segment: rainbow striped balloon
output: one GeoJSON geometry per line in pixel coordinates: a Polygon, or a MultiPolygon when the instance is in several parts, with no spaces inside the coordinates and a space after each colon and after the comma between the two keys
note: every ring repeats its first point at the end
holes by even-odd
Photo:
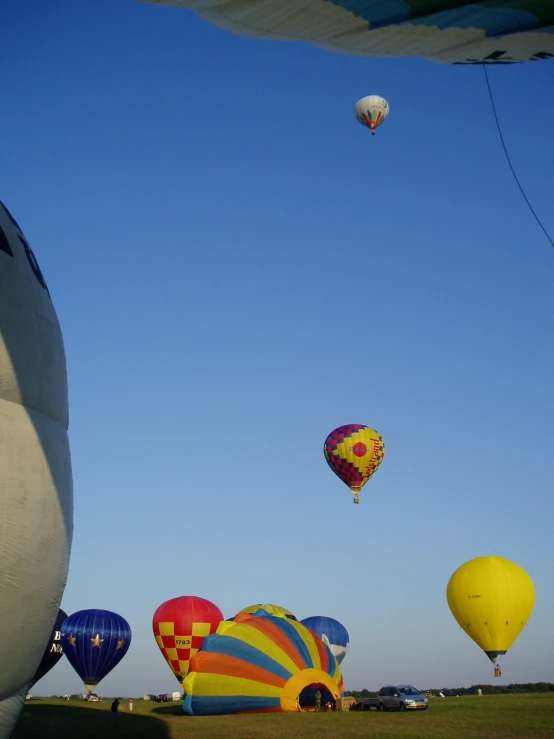
{"type": "Polygon", "coordinates": [[[225,621],[220,624],[216,633],[205,638],[201,648],[191,660],[190,671],[183,683],[185,693],[184,712],[189,715],[205,715],[259,712],[292,712],[300,710],[301,694],[317,687],[336,700],[343,694],[343,680],[338,663],[328,647],[312,632],[298,621],[273,616],[262,610],[251,615],[240,612],[234,621],[225,621]]]}

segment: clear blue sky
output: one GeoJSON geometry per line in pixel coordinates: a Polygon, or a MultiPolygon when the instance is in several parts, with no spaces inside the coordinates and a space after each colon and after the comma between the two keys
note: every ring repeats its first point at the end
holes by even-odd
{"type": "MultiPolygon", "coordinates": [[[[126,658],[99,686],[100,695],[171,691],[177,686],[152,637],[151,618],[158,605],[172,597],[191,593],[213,600],[228,617],[253,602],[279,603],[301,618],[322,614],[339,619],[350,632],[351,647],[342,665],[346,689],[376,688],[399,679],[425,688],[494,682],[490,661],[457,626],[446,605],[445,588],[452,571],[471,557],[493,553],[518,562],[534,578],[536,606],[528,627],[502,661],[503,683],[554,680],[553,640],[554,252],[528,211],[509,172],[499,141],[481,68],[444,66],[420,59],[352,59],[300,44],[264,42],[226,34],[188,12],[149,6],[130,0],[21,0],[6,11],[2,50],[2,198],[27,234],[49,285],[65,337],[70,387],[70,431],[75,487],[75,527],[70,572],[62,607],[69,613],[86,608],[114,609],[130,622],[134,637],[126,658]],[[348,490],[328,468],[321,449],[328,432],[344,423],[366,423],[386,439],[387,458],[354,507],[348,490]],[[391,114],[373,138],[353,117],[355,100],[373,92],[389,99],[391,114]]],[[[549,231],[554,232],[553,186],[554,61],[488,69],[505,137],[521,181],[549,231]]],[[[34,688],[37,695],[81,691],[82,683],[65,659],[34,688]]]]}

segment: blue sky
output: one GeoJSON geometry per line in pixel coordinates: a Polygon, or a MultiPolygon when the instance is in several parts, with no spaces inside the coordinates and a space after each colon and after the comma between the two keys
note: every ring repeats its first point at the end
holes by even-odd
{"type": "MultiPolygon", "coordinates": [[[[502,153],[481,68],[444,66],[420,59],[358,59],[329,53],[301,44],[264,42],[226,34],[190,13],[121,1],[21,0],[9,10],[3,44],[2,199],[26,232],[49,286],[63,330],[68,362],[71,442],[75,492],[75,531],[63,609],[106,608],[127,618],[134,636],[126,659],[98,686],[101,695],[172,691],[177,685],[155,644],[150,623],[157,605],[177,595],[196,594],[214,601],[228,618],[250,603],[279,603],[301,617],[328,614],[346,625],[352,642],[342,665],[346,689],[374,688],[395,680],[434,687],[493,682],[491,663],[457,626],[445,601],[446,584],[453,571],[471,557],[494,553],[520,563],[536,582],[536,605],[528,626],[502,661],[503,683],[553,680],[553,474],[554,253],[521,198],[502,153]],[[322,443],[333,427],[360,422],[377,428],[386,442],[387,458],[354,507],[350,494],[324,463],[322,443]],[[353,117],[354,102],[367,93],[386,96],[392,113],[373,138],[353,117]]],[[[554,61],[488,69],[513,164],[534,207],[552,234],[554,61]]],[[[80,680],[65,658],[33,691],[44,695],[82,690],[80,680]]]]}

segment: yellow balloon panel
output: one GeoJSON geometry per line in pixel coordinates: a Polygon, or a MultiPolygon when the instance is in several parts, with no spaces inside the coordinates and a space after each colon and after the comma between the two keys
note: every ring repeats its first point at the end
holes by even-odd
{"type": "Polygon", "coordinates": [[[533,610],[535,593],[531,578],[520,566],[504,558],[493,556],[485,556],[470,560],[455,571],[451,577],[447,586],[447,599],[451,612],[461,627],[494,662],[498,655],[506,652],[521,632],[533,610]]]}

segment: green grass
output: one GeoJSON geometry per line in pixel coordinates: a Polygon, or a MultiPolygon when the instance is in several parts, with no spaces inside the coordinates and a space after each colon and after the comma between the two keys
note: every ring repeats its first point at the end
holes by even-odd
{"type": "Polygon", "coordinates": [[[420,712],[338,712],[287,714],[259,714],[204,717],[188,717],[182,713],[182,703],[169,704],[135,701],[132,714],[128,710],[128,701],[122,701],[118,727],[112,725],[109,701],[93,704],[76,701],[45,699],[26,703],[11,739],[107,739],[111,737],[140,739],[147,737],[154,739],[296,739],[422,739],[554,739],[554,692],[529,694],[484,696],[468,696],[444,699],[432,698],[429,710],[420,712]]]}

